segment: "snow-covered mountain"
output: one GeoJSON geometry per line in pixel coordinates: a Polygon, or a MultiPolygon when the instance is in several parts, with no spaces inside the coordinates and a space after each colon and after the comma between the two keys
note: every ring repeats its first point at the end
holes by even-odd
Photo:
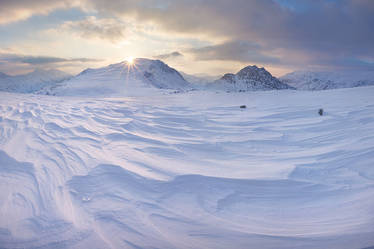
{"type": "Polygon", "coordinates": [[[7,75],[3,73],[0,73],[0,91],[14,92],[23,93],[32,93],[40,90],[45,87],[49,86],[50,87],[55,85],[60,82],[68,79],[72,77],[71,75],[61,71],[53,69],[54,70],[48,70],[38,69],[30,73],[20,75],[12,76],[7,75]]]}
{"type": "Polygon", "coordinates": [[[374,85],[374,71],[354,71],[356,72],[349,71],[323,72],[298,71],[296,72],[290,73],[280,78],[282,82],[294,87],[300,90],[323,90],[341,88],[350,88],[354,87],[374,85]]]}
{"type": "Polygon", "coordinates": [[[126,61],[96,69],[86,69],[78,75],[58,86],[44,89],[42,93],[57,95],[61,95],[109,96],[135,95],[149,91],[153,91],[156,89],[164,89],[183,90],[188,89],[189,84],[179,72],[159,60],[154,60],[139,58],[130,63],[126,61]]]}
{"type": "Polygon", "coordinates": [[[267,90],[271,90],[292,89],[292,88],[271,75],[267,70],[263,68],[259,68],[255,66],[248,66],[242,69],[236,74],[229,73],[224,75],[222,78],[213,82],[208,85],[209,88],[215,88],[228,91],[246,91],[267,90]]]}

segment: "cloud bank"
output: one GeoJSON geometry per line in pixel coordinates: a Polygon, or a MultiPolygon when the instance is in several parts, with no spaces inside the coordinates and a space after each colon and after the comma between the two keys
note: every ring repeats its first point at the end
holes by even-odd
{"type": "Polygon", "coordinates": [[[106,17],[102,20],[91,18],[78,22],[71,22],[65,26],[85,37],[96,37],[113,41],[124,37],[126,28],[114,20],[131,20],[137,23],[151,24],[170,35],[181,34],[193,37],[197,35],[203,35],[213,45],[204,47],[196,48],[189,50],[197,60],[223,60],[252,61],[290,66],[301,65],[332,66],[350,68],[358,68],[363,66],[374,69],[371,62],[374,57],[374,1],[370,0],[234,0],[135,0],[66,0],[62,1],[50,0],[19,1],[7,0],[0,0],[0,24],[23,19],[36,14],[45,14],[55,9],[62,8],[78,7],[85,11],[94,11],[100,15],[106,17]]]}
{"type": "Polygon", "coordinates": [[[47,56],[34,56],[11,53],[8,53],[4,51],[0,51],[0,72],[5,71],[3,72],[8,72],[16,74],[24,72],[33,70],[39,67],[41,67],[49,69],[66,68],[78,66],[82,64],[91,63],[97,63],[102,61],[102,60],[90,58],[66,58],[47,56]]]}
{"type": "Polygon", "coordinates": [[[86,19],[74,22],[72,21],[65,22],[62,26],[63,29],[76,33],[82,37],[87,39],[96,38],[107,40],[111,42],[116,42],[120,40],[125,38],[126,27],[125,24],[115,19],[105,18],[107,19],[98,19],[94,16],[90,16],[86,18],[86,19]]]}
{"type": "Polygon", "coordinates": [[[82,2],[77,0],[32,0],[34,1],[26,0],[0,0],[0,25],[2,25],[13,22],[17,21],[24,20],[34,15],[46,15],[52,11],[59,9],[65,9],[82,6],[82,2]]]}
{"type": "Polygon", "coordinates": [[[170,53],[165,54],[161,54],[161,55],[154,56],[154,58],[162,60],[164,60],[172,58],[183,57],[183,54],[179,53],[181,52],[175,51],[170,53]]]}

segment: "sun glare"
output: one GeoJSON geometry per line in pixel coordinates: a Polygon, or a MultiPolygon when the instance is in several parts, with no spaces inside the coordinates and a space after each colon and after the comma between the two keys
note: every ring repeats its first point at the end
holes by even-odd
{"type": "Polygon", "coordinates": [[[126,60],[128,64],[132,65],[133,63],[134,65],[134,57],[128,57],[126,60]]]}

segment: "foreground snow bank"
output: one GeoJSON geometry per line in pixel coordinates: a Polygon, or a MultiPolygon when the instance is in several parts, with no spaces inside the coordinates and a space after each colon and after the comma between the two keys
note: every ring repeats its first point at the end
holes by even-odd
{"type": "Polygon", "coordinates": [[[317,92],[275,91],[268,92],[220,94],[201,92],[145,97],[104,99],[40,96],[0,93],[0,248],[304,248],[358,249],[374,246],[374,135],[374,87],[317,92]],[[318,114],[318,108],[324,108],[326,114],[320,118],[318,114]],[[238,108],[245,103],[246,109],[238,108]]]}

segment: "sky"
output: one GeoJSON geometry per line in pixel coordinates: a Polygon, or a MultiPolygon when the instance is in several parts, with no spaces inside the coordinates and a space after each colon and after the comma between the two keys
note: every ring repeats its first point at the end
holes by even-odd
{"type": "Polygon", "coordinates": [[[248,65],[256,65],[267,68],[273,75],[280,76],[291,71],[302,70],[324,71],[337,70],[374,70],[374,0],[104,0],[0,0],[0,72],[12,75],[29,72],[37,68],[58,69],[75,74],[89,67],[99,67],[123,61],[130,57],[140,57],[161,60],[180,71],[191,74],[206,75],[220,75],[230,72],[234,73],[248,65]]]}

